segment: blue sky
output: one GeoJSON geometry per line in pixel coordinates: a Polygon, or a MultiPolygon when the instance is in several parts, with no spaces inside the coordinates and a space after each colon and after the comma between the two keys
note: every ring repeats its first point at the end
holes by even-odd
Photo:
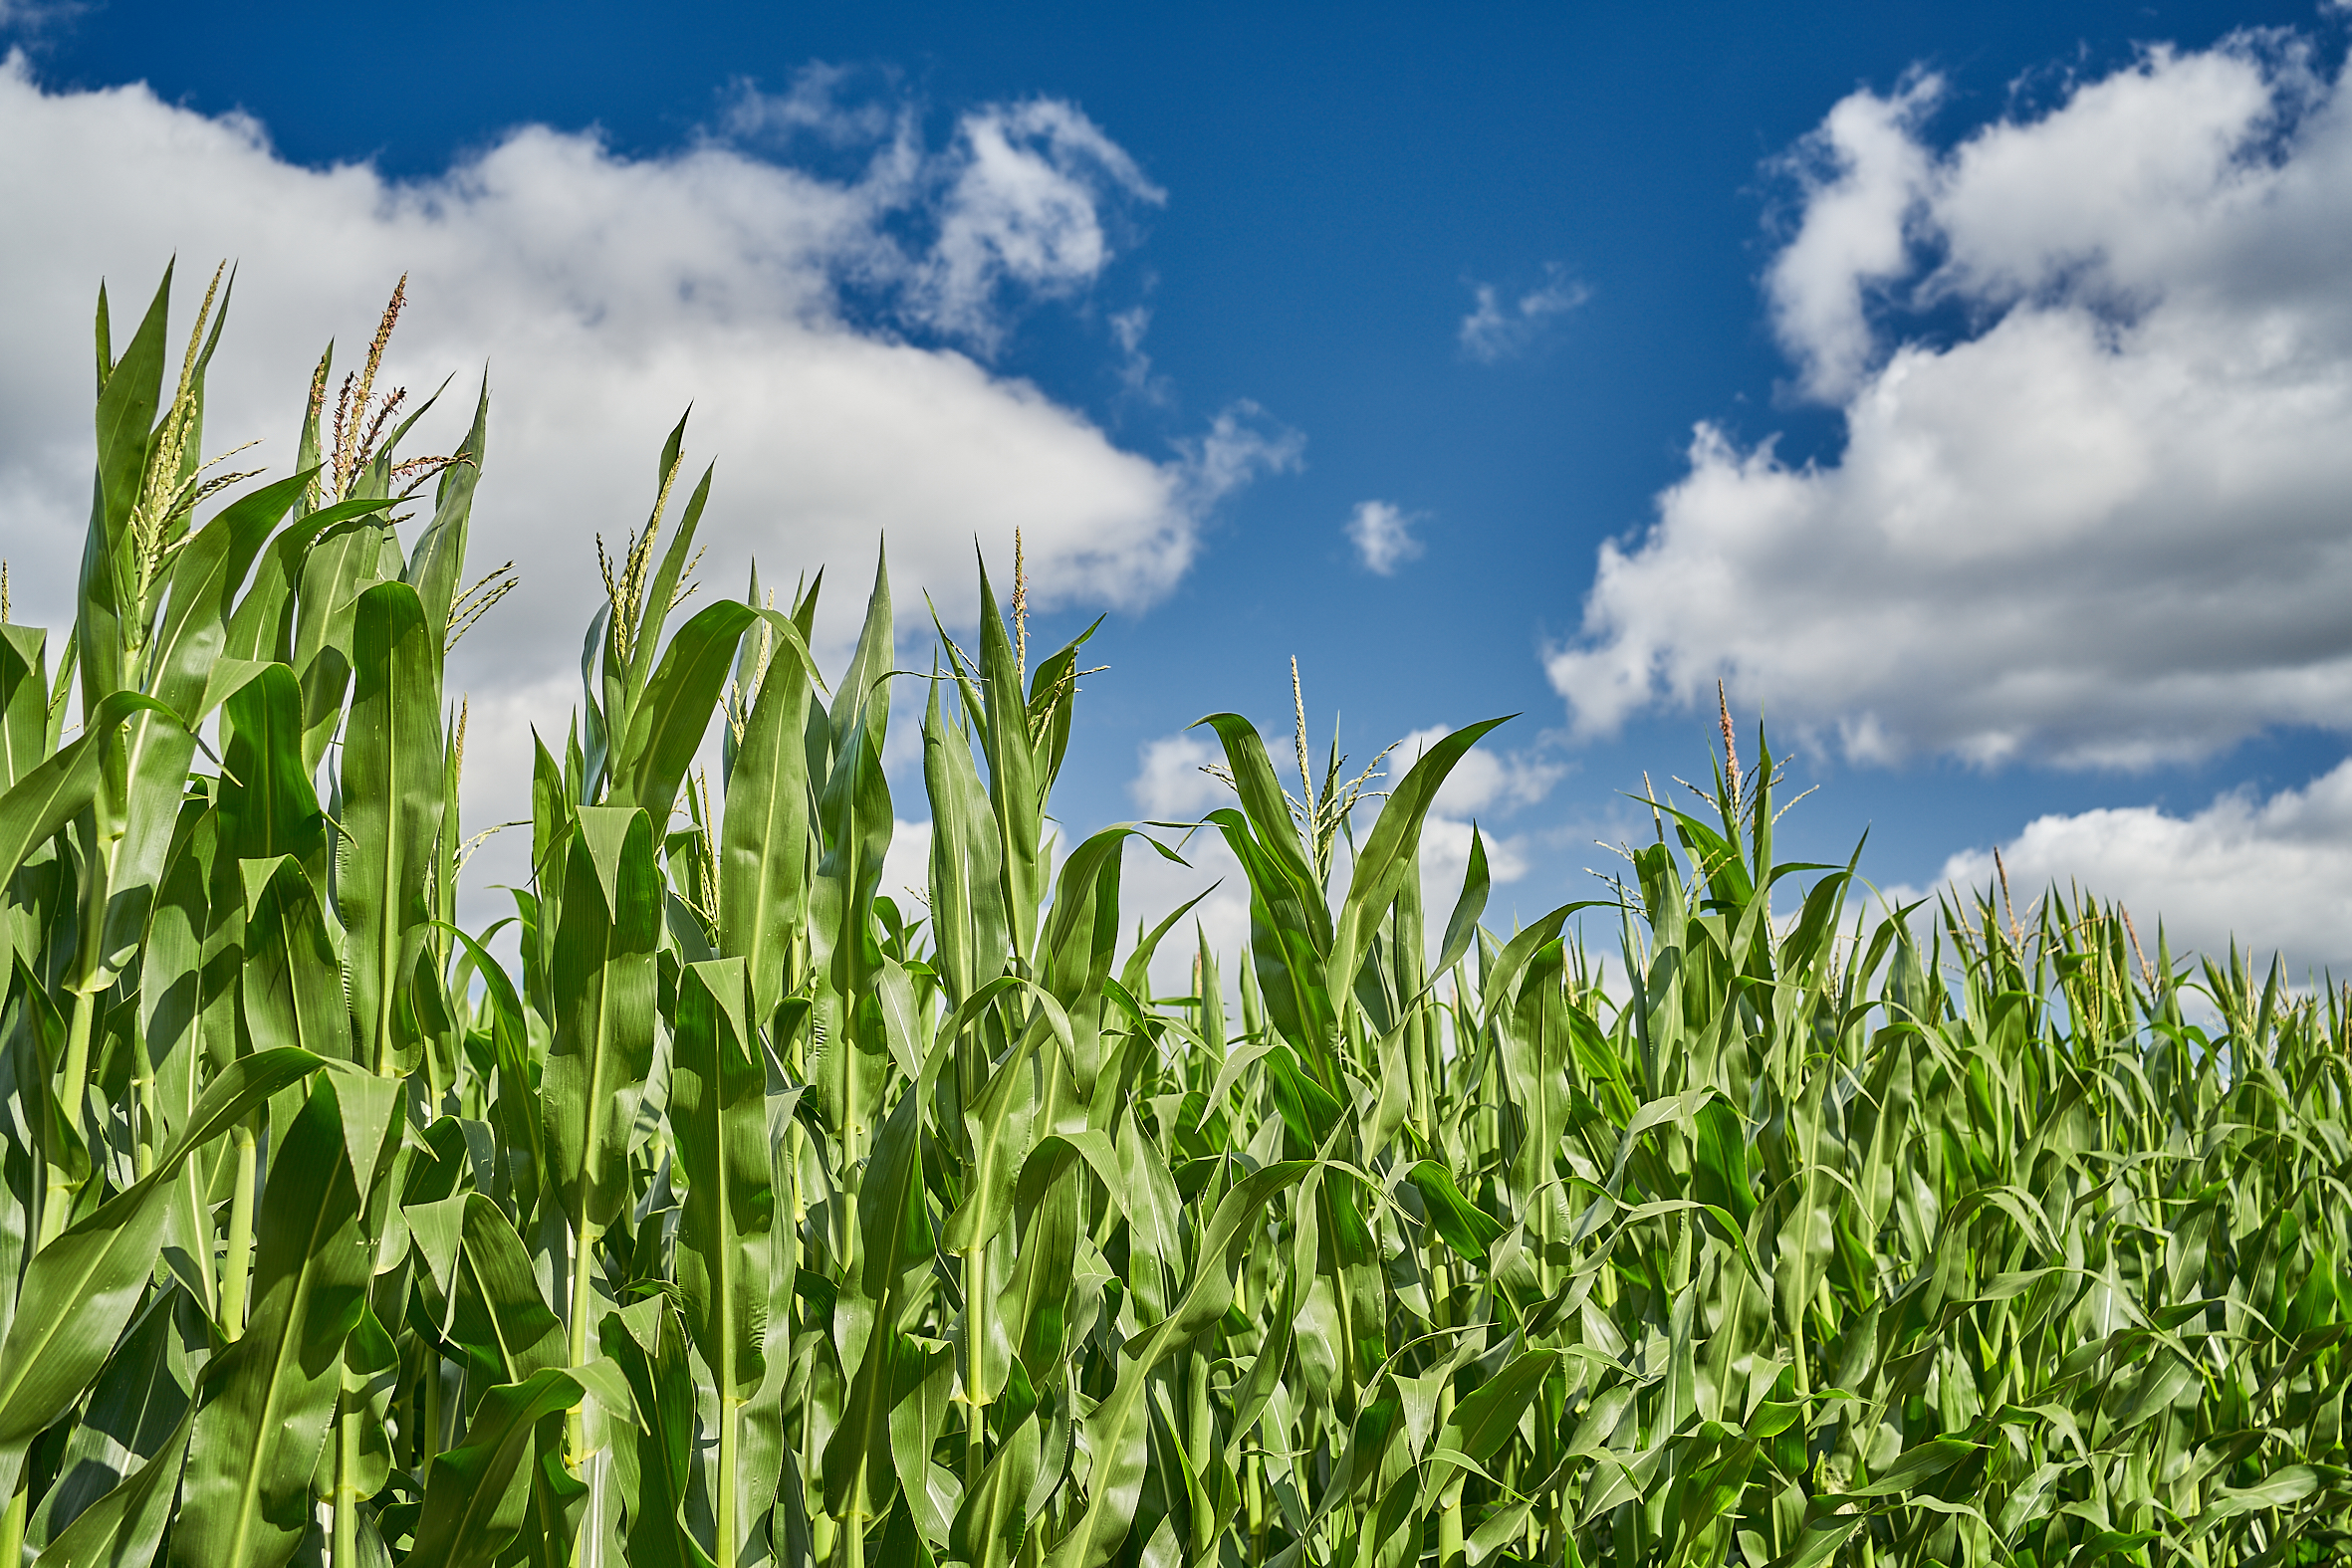
{"type": "MultiPolygon", "coordinates": [[[[1403,734],[1521,712],[1446,809],[1490,833],[1523,915],[1587,893],[1607,840],[1647,828],[1617,792],[1704,769],[1718,675],[1821,789],[1783,824],[1796,851],[1839,860],[1867,826],[1869,874],[1908,887],[1979,873],[1997,843],[2025,878],[2082,877],[2206,941],[2232,927],[2306,964],[2352,961],[2352,773],[2336,774],[2352,709],[2352,314],[2340,278],[2352,217],[2342,10],[2294,5],[1168,8],[526,6],[338,12],[0,2],[15,62],[0,89],[0,511],[24,619],[75,554],[87,302],[100,273],[141,295],[166,255],[240,257],[243,281],[214,427],[286,437],[319,340],[362,337],[394,276],[415,273],[403,367],[418,381],[489,362],[500,393],[476,557],[520,560],[526,584],[460,652],[481,754],[568,704],[563,674],[592,600],[592,534],[626,531],[667,419],[687,398],[720,465],[709,579],[826,566],[833,609],[856,608],[876,527],[889,527],[903,609],[928,585],[968,622],[974,534],[1003,570],[1011,524],[1027,519],[1051,640],[1106,608],[1059,808],[1071,827],[1211,804],[1180,735],[1203,712],[1234,707],[1285,734],[1296,654],[1314,728],[1363,760],[1403,734]]],[[[494,821],[513,776],[483,762],[467,809],[494,821]]],[[[921,820],[919,769],[899,768],[900,814],[921,820]]]]}

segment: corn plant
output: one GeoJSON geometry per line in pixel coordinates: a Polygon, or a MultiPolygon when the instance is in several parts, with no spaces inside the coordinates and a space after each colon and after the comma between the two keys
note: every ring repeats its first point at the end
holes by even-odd
{"type": "Polygon", "coordinates": [[[1247,950],[1220,954],[1194,932],[1189,993],[1155,995],[1154,960],[1187,915],[1121,905],[1124,858],[1182,852],[1184,826],[1122,825],[1064,844],[1050,805],[1070,742],[1083,635],[1030,667],[1018,569],[1010,619],[982,569],[971,649],[938,630],[926,673],[910,673],[880,568],[848,667],[825,675],[810,652],[822,580],[689,606],[709,471],[688,484],[682,423],[659,452],[648,515],[608,551],[570,731],[531,740],[530,878],[486,929],[459,925],[465,708],[443,688],[444,653],[514,581],[503,567],[461,590],[489,425],[486,387],[457,451],[400,456],[419,409],[373,383],[400,299],[334,396],[332,349],[312,382],[294,474],[258,486],[205,464],[202,390],[229,299],[208,293],[172,380],[168,277],[118,357],[99,298],[96,488],[74,625],[61,637],[0,623],[0,862],[10,963],[0,1060],[0,1564],[358,1565],[1319,1565],[2316,1563],[2344,1549],[2352,1475],[2344,1445],[2352,1035],[2345,995],[2142,949],[2126,915],[2087,897],[1964,898],[1855,920],[1856,867],[1776,861],[1774,761],[1742,771],[1732,736],[1690,810],[1649,798],[1656,833],[1602,895],[1491,932],[1484,843],[1442,905],[1425,907],[1418,838],[1438,786],[1498,720],[1454,731],[1371,796],[1333,750],[1315,779],[1299,704],[1295,795],[1247,719],[1211,715],[1233,800],[1189,828],[1231,848],[1251,894],[1247,950]],[[881,888],[894,804],[882,763],[893,695],[915,681],[932,840],[925,890],[881,888]],[[1624,984],[1606,988],[1578,933],[1615,926],[1624,984]]]}

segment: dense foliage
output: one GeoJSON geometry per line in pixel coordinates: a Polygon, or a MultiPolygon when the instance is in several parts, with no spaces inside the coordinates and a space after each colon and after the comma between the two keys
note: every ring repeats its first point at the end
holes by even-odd
{"type": "Polygon", "coordinates": [[[1440,925],[1423,903],[1418,836],[1438,784],[1491,724],[1456,731],[1401,773],[1360,839],[1336,756],[1289,796],[1251,724],[1215,715],[1235,803],[1206,818],[1242,862],[1253,904],[1247,954],[1198,953],[1190,995],[1153,996],[1152,955],[1184,910],[1145,932],[1119,902],[1122,856],[1177,852],[1176,828],[1057,842],[1048,802],[1069,739],[1078,644],[1026,668],[1026,624],[982,584],[974,652],[941,635],[928,680],[902,671],[882,576],[850,666],[825,682],[807,651],[819,589],[681,608],[709,475],[679,503],[681,426],[661,454],[652,517],[608,562],[573,735],[535,752],[530,882],[491,931],[456,925],[464,714],[443,691],[443,653],[509,578],[459,592],[487,412],[447,457],[399,459],[412,414],[371,388],[384,334],[333,400],[322,361],[293,478],[240,490],[199,464],[211,296],[172,382],[167,281],[118,358],[100,300],[95,505],[71,632],[0,625],[0,841],[10,965],[0,1061],[0,1564],[837,1564],[1974,1563],[2320,1561],[2346,1540],[2347,1020],[2340,1000],[2142,954],[2118,911],[2054,898],[1852,921],[1853,868],[1775,864],[1771,758],[1744,774],[1727,739],[1704,805],[1669,810],[1595,918],[1621,922],[1628,996],[1603,996],[1560,910],[1513,934],[1486,931],[1483,851],[1440,925]],[[892,683],[922,682],[929,889],[879,887],[894,811],[881,761],[892,683]]]}

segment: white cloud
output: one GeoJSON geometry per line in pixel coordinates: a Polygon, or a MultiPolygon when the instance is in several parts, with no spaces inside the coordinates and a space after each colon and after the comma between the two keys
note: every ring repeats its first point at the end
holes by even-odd
{"type": "Polygon", "coordinates": [[[841,90],[855,75],[850,69],[814,61],[796,73],[786,93],[769,95],[748,79],[736,81],[721,120],[728,136],[740,139],[768,138],[787,144],[797,135],[811,134],[833,146],[879,144],[896,132],[900,143],[887,149],[891,157],[905,157],[901,149],[912,137],[911,115],[877,100],[845,101],[841,90]]]}
{"type": "Polygon", "coordinates": [[[1806,186],[1804,218],[1769,274],[1775,325],[1811,389],[1842,399],[1848,445],[1836,462],[1795,467],[1700,425],[1686,478],[1659,497],[1657,520],[1637,541],[1603,546],[1579,636],[1546,662],[1582,733],[1606,733],[1649,704],[1700,700],[1717,677],[1779,722],[1832,735],[1856,762],[1944,752],[1988,766],[2022,758],[2070,766],[2137,766],[2210,754],[2274,724],[2352,725],[2352,298],[2341,289],[2342,257],[2352,253],[2352,115],[2341,83],[2314,80],[2301,47],[2264,34],[2190,55],[2154,50],[2036,118],[1991,124],[1942,153],[1921,144],[1917,119],[1935,90],[1924,78],[1889,99],[1859,93],[1835,109],[1804,154],[1834,171],[1806,186]],[[1889,319],[1927,310],[1969,329],[1949,344],[1896,333],[1889,319]]]}
{"type": "Polygon", "coordinates": [[[932,830],[931,821],[913,822],[894,817],[892,836],[885,852],[878,894],[891,897],[908,920],[927,918],[932,830]]]}
{"type": "Polygon", "coordinates": [[[1400,564],[1421,558],[1426,546],[1410,532],[1423,515],[1405,513],[1391,503],[1374,500],[1357,503],[1344,529],[1357,552],[1360,561],[1368,569],[1380,575],[1392,575],[1400,564]]]}
{"type": "Polygon", "coordinates": [[[1419,855],[1428,934],[1433,955],[1442,939],[1445,919],[1461,889],[1469,866],[1474,827],[1484,842],[1491,882],[1500,885],[1516,882],[1529,872],[1528,844],[1525,835],[1501,835],[1465,819],[1433,813],[1424,820],[1419,855]]]}
{"type": "Polygon", "coordinates": [[[1457,337],[1464,354],[1485,364],[1524,353],[1534,346],[1557,320],[1588,301],[1591,290],[1556,264],[1546,264],[1546,283],[1520,296],[1513,305],[1505,307],[1494,285],[1473,284],[1474,310],[1460,321],[1457,337]]]}
{"type": "Polygon", "coordinates": [[[1864,307],[1869,290],[1908,273],[1914,266],[1906,226],[1928,180],[1931,157],[1915,137],[1921,121],[1944,94],[1940,78],[1923,75],[1908,81],[1891,100],[1860,92],[1843,101],[1779,165],[1797,180],[1804,193],[1802,223],[1768,270],[1767,287],[1776,335],[1801,365],[1804,389],[1815,397],[1836,398],[1851,392],[1873,353],[1873,341],[1864,307]]]}
{"type": "Polygon", "coordinates": [[[1257,403],[1243,398],[1216,414],[1206,435],[1177,442],[1181,462],[1172,469],[1176,478],[1175,498],[1188,516],[1198,516],[1235,490],[1262,476],[1295,471],[1302,466],[1304,435],[1271,419],[1257,403]]]}
{"type": "MultiPolygon", "coordinates": [[[[2297,789],[2282,789],[2263,800],[2247,787],[2221,794],[2202,810],[2174,816],[2155,804],[2039,816],[1999,849],[2018,908],[2053,884],[2071,898],[2071,886],[2127,907],[2152,959],[2160,918],[2174,953],[2226,954],[2233,938],[2262,966],[2273,952],[2283,954],[2295,981],[2322,969],[2352,975],[2352,760],[2297,789]]],[[[1948,858],[1937,883],[1982,892],[1993,887],[1997,873],[1991,849],[1971,849],[1948,858]]]]}
{"type": "Polygon", "coordinates": [[[1147,306],[1138,305],[1107,317],[1107,323],[1123,356],[1118,372],[1120,383],[1127,395],[1147,404],[1164,405],[1171,400],[1171,388],[1166,377],[1153,375],[1151,355],[1143,351],[1142,344],[1148,331],[1152,313],[1147,306]]]}
{"type": "Polygon", "coordinates": [[[82,0],[0,0],[0,27],[35,35],[50,26],[67,20],[81,13],[86,7],[82,0]]]}
{"type": "Polygon", "coordinates": [[[1145,820],[1192,821],[1208,810],[1234,801],[1230,786],[1201,771],[1205,766],[1223,763],[1224,751],[1202,732],[1186,732],[1151,740],[1138,749],[1139,771],[1129,784],[1129,792],[1145,820]]]}
{"type": "Polygon", "coordinates": [[[1106,197],[1123,196],[1159,205],[1167,199],[1126,153],[1078,111],[1055,100],[1034,100],[1014,106],[991,106],[965,114],[959,126],[955,173],[944,200],[937,243],[919,282],[924,314],[937,326],[992,343],[1001,330],[993,307],[1000,283],[1013,283],[1042,294],[1066,293],[1091,281],[1108,261],[1109,245],[1100,216],[1106,197]]]}
{"type": "Polygon", "coordinates": [[[459,647],[450,684],[475,696],[468,812],[511,817],[532,722],[558,747],[574,697],[581,630],[600,597],[592,536],[614,543],[644,520],[660,439],[690,402],[689,461],[718,460],[702,573],[716,591],[737,591],[754,557],[770,584],[829,565],[819,650],[837,659],[859,618],[877,538],[885,537],[902,623],[924,626],[928,589],[952,627],[972,623],[974,540],[1003,564],[1024,530],[1034,605],[1148,606],[1190,569],[1207,511],[1240,484],[1295,463],[1302,439],[1241,403],[1162,461],[1119,448],[1083,415],[962,353],[856,324],[877,314],[993,341],[1025,300],[1081,290],[1105,265],[1116,210],[1162,195],[1100,130],[1068,107],[1040,102],[970,111],[945,149],[923,147],[906,112],[840,107],[837,72],[809,74],[781,101],[740,92],[720,130],[748,138],[821,137],[847,149],[847,175],[822,175],[715,134],[664,157],[621,157],[592,135],[527,125],[438,175],[395,182],[362,163],[311,169],[280,158],[249,116],[206,116],[159,102],[145,87],[46,92],[18,52],[0,71],[0,268],[12,295],[0,322],[0,519],[18,619],[57,626],[68,619],[89,495],[90,303],[106,277],[118,345],[135,325],[166,257],[181,256],[176,321],[185,326],[214,256],[239,258],[235,304],[211,377],[206,436],[213,450],[266,436],[255,457],[286,470],[312,365],[330,336],[341,340],[338,372],[354,361],[395,278],[407,273],[409,304],[381,380],[423,390],[454,370],[458,381],[411,447],[444,451],[462,436],[475,374],[488,361],[494,406],[471,552],[479,568],[513,557],[525,580],[459,647]]]}

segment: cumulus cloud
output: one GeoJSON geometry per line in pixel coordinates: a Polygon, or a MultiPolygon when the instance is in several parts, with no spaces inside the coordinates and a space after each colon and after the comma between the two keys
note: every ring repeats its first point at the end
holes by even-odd
{"type": "Polygon", "coordinates": [[[1870,291],[1910,272],[1915,264],[1906,226],[1929,180],[1932,159],[1917,137],[1921,122],[1944,94],[1941,78],[1919,74],[1888,99],[1860,92],[1843,101],[1778,164],[1803,190],[1802,218],[1795,234],[1775,258],[1765,280],[1776,336],[1799,364],[1803,386],[1810,395],[1831,400],[1852,392],[1876,347],[1865,308],[1870,291]]]}
{"type": "Polygon", "coordinates": [[[1462,319],[1457,330],[1458,344],[1468,357],[1487,364],[1524,353],[1538,344],[1556,321],[1588,301],[1590,289],[1556,264],[1546,264],[1546,282],[1505,306],[1495,285],[1473,284],[1474,310],[1462,319]]]}
{"type": "Polygon", "coordinates": [[[930,821],[914,822],[894,817],[892,835],[884,855],[878,893],[890,897],[909,920],[924,918],[930,883],[930,856],[933,828],[930,821]]]}
{"type": "MultiPolygon", "coordinates": [[[[2263,799],[2248,787],[2223,793],[2202,809],[2180,816],[2150,804],[2040,816],[1999,847],[2013,897],[2021,903],[2053,885],[2065,892],[2074,886],[2127,907],[2152,957],[2159,919],[2175,953],[2226,954],[2232,941],[2263,964],[2272,952],[2282,954],[2296,980],[2321,969],[2352,976],[2352,760],[2299,788],[2282,789],[2263,799]]],[[[1949,857],[1936,883],[1980,892],[1993,887],[1997,873],[1991,849],[1977,847],[1949,857]]]]}
{"type": "Polygon", "coordinates": [[[1423,556],[1425,545],[1411,533],[1414,525],[1421,520],[1421,515],[1405,513],[1391,503],[1376,500],[1357,503],[1344,529],[1365,568],[1380,575],[1392,575],[1400,564],[1423,556]]]}
{"type": "Polygon", "coordinates": [[[2001,119],[1939,151],[1922,140],[1934,80],[1847,98],[1796,154],[1803,216],[1766,277],[1774,324],[1808,390],[1841,406],[1847,443],[1836,461],[1796,466],[1701,424],[1685,478],[1658,497],[1657,518],[1639,538],[1603,546],[1579,634],[1546,661],[1581,733],[1603,735],[1651,704],[1692,702],[1725,677],[1740,701],[1834,741],[1858,763],[1943,752],[1975,762],[2136,767],[2209,755],[2271,725],[2352,726],[2352,299],[2341,289],[2342,257],[2352,253],[2352,105],[2291,37],[2244,35],[2198,54],[2155,49],[2035,117],[2001,119]]]}
{"type": "Polygon", "coordinates": [[[455,370],[459,381],[411,446],[444,451],[462,436],[475,376],[487,360],[494,401],[472,550],[480,566],[515,558],[525,580],[457,649],[450,683],[475,697],[468,811],[508,817],[524,724],[560,737],[574,698],[580,632],[600,596],[593,542],[642,525],[662,435],[690,403],[689,460],[718,459],[702,573],[717,591],[736,591],[754,558],[770,584],[829,564],[819,652],[837,659],[854,631],[878,538],[885,538],[902,619],[924,625],[928,590],[952,626],[971,624],[973,543],[1001,561],[1024,530],[1033,603],[1143,608],[1191,567],[1208,510],[1254,476],[1296,463],[1301,438],[1244,404],[1158,457],[1120,448],[1083,415],[975,358],[1032,300],[1082,290],[1107,264],[1120,211],[1163,198],[1115,143],[1071,108],[1044,101],[971,110],[945,145],[926,146],[900,108],[846,107],[837,74],[808,73],[779,99],[741,90],[713,132],[666,156],[622,157],[588,134],[526,125],[437,175],[393,181],[364,163],[306,168],[277,155],[258,121],[164,105],[144,86],[49,92],[20,52],[0,68],[0,271],[12,292],[0,325],[0,523],[19,619],[58,625],[68,619],[89,490],[89,310],[98,280],[108,278],[118,341],[135,321],[167,257],[180,255],[180,322],[218,255],[239,259],[235,303],[211,380],[205,435],[215,451],[261,435],[258,458],[285,472],[319,349],[340,334],[338,372],[354,360],[395,279],[406,273],[409,304],[380,382],[426,391],[455,370]],[[834,147],[823,173],[786,155],[814,138],[834,147]]]}
{"type": "Polygon", "coordinates": [[[1202,770],[1223,762],[1223,749],[1201,732],[1189,731],[1149,741],[1138,749],[1138,772],[1129,784],[1130,795],[1145,819],[1178,821],[1196,819],[1205,811],[1233,801],[1231,787],[1202,770]]]}

